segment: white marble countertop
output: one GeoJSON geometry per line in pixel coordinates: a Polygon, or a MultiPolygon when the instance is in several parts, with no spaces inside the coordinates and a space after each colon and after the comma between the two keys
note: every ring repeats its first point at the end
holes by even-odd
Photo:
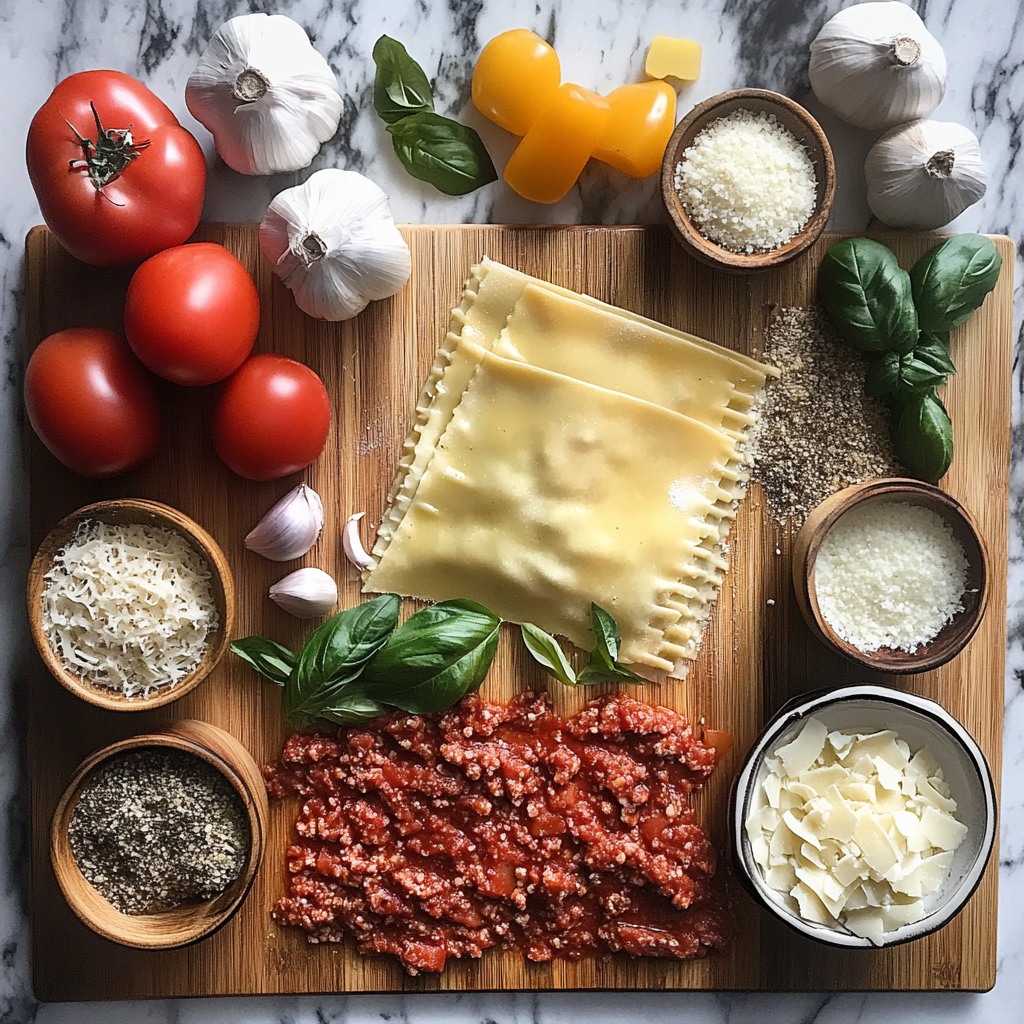
{"type": "MultiPolygon", "coordinates": [[[[564,78],[604,92],[641,77],[647,44],[657,34],[694,38],[705,47],[701,79],[680,91],[680,114],[712,93],[745,85],[776,89],[804,103],[819,117],[835,148],[839,187],[831,228],[857,232],[870,224],[860,166],[875,135],[845,126],[823,111],[808,89],[807,47],[824,20],[846,5],[842,0],[479,0],[279,0],[211,0],[200,5],[184,0],[0,0],[0,130],[12,150],[0,199],[0,328],[6,365],[0,405],[0,545],[0,801],[0,1023],[187,1022],[316,1024],[401,1020],[418,1023],[485,1024],[688,1020],[737,1024],[748,1021],[863,1022],[1008,1022],[1022,1019],[1024,969],[1024,802],[1015,785],[1024,767],[1024,466],[1020,457],[1022,370],[1016,363],[1013,378],[1015,455],[1011,483],[1009,606],[1000,862],[999,968],[996,989],[986,994],[766,994],[618,993],[323,996],[85,1004],[38,1004],[32,996],[27,918],[28,787],[25,772],[25,715],[21,676],[29,645],[21,603],[27,560],[27,479],[22,455],[21,350],[24,323],[23,238],[41,218],[20,154],[30,118],[58,81],[70,73],[98,67],[118,68],[145,81],[198,137],[212,166],[204,217],[212,220],[259,221],[273,195],[310,172],[252,180],[228,171],[215,157],[210,136],[185,110],[184,83],[213,31],[227,18],[251,10],[288,14],[302,23],[338,74],[346,101],[341,128],[311,167],[341,166],[367,173],[387,191],[399,222],[649,223],[662,221],[656,176],[638,183],[593,163],[566,200],[547,208],[521,200],[499,181],[463,199],[450,199],[405,175],[372,108],[372,44],[383,31],[401,40],[436,82],[437,108],[478,128],[500,171],[515,140],[479,116],[468,101],[473,62],[482,44],[505,28],[530,27],[556,44],[564,78]]],[[[953,223],[952,229],[1005,233],[1024,246],[1024,178],[1020,166],[1024,125],[1024,14],[1017,0],[912,0],[945,49],[950,69],[946,95],[934,118],[962,123],[978,134],[990,179],[987,196],[953,223]]],[[[1024,301],[1018,258],[1015,327],[1019,342],[1024,301]]]]}

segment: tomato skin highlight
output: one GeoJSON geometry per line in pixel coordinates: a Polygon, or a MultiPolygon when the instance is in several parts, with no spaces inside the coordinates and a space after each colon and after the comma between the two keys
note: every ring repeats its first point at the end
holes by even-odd
{"type": "Polygon", "coordinates": [[[172,111],[140,82],[116,70],[94,70],[73,75],[61,81],[34,117],[29,130],[26,149],[28,171],[44,220],[67,252],[91,265],[107,266],[139,260],[186,241],[198,225],[204,201],[206,170],[205,157],[196,139],[179,124],[172,111]],[[74,134],[96,141],[97,129],[90,103],[94,103],[105,132],[130,130],[135,144],[148,143],[100,193],[86,171],[68,166],[83,159],[83,147],[74,134]]]}
{"type": "Polygon", "coordinates": [[[127,293],[124,316],[126,339],[142,363],[159,376],[184,386],[203,386],[221,381],[235,371],[250,353],[257,337],[260,318],[259,297],[254,282],[244,267],[225,247],[214,243],[193,243],[161,251],[142,264],[133,275],[127,293]]]}
{"type": "Polygon", "coordinates": [[[159,449],[161,435],[160,406],[154,379],[133,354],[123,339],[107,329],[86,327],[68,329],[46,337],[35,349],[26,368],[24,387],[25,403],[30,423],[42,442],[60,462],[79,475],[100,478],[117,475],[143,464],[159,449]]]}
{"type": "Polygon", "coordinates": [[[303,364],[271,352],[251,357],[220,386],[213,421],[213,444],[221,460],[238,475],[256,481],[272,480],[295,473],[312,463],[320,454],[326,442],[331,422],[330,400],[319,375],[303,364]]]}

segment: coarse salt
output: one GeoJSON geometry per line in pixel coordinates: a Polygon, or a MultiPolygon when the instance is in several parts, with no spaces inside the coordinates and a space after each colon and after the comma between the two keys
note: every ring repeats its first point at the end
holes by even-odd
{"type": "Polygon", "coordinates": [[[702,235],[729,250],[743,254],[780,249],[804,228],[814,209],[818,186],[813,164],[802,144],[771,114],[740,108],[706,126],[694,139],[676,168],[674,185],[689,215],[702,235]]]}

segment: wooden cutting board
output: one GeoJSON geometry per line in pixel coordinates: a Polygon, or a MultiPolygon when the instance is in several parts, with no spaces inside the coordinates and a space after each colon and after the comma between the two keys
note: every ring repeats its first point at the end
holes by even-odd
{"type": "MultiPolygon", "coordinates": [[[[322,567],[338,578],[345,606],[359,602],[359,582],[341,551],[341,526],[350,512],[366,510],[370,522],[379,522],[413,404],[471,265],[484,255],[756,356],[772,306],[809,304],[827,237],[797,262],[752,278],[721,275],[689,259],[661,228],[457,226],[403,228],[413,254],[413,277],[401,294],[338,326],[304,316],[259,254],[255,226],[202,225],[196,238],[225,243],[251,271],[260,290],[263,320],[256,350],[273,350],[306,362],[322,376],[332,397],[334,421],[325,453],[302,477],[258,485],[239,479],[219,464],[210,441],[210,390],[164,389],[168,426],[164,449],[148,468],[112,481],[90,482],[71,475],[32,436],[30,446],[32,549],[62,516],[87,502],[113,496],[150,496],[182,509],[215,534],[233,566],[239,594],[239,635],[263,633],[296,649],[308,629],[267,601],[267,588],[287,570],[244,550],[242,538],[270,505],[302,478],[324,497],[328,523],[318,547],[301,562],[322,567]]],[[[105,942],[77,921],[64,902],[49,866],[47,839],[52,811],[78,762],[103,745],[178,717],[203,718],[235,734],[261,763],[276,759],[286,734],[278,690],[229,655],[208,680],[181,700],[155,712],[115,713],[88,706],[65,691],[33,656],[28,675],[32,817],[32,915],[34,981],[37,998],[48,1001],[265,993],[511,989],[987,989],[995,983],[997,857],[964,913],[932,937],[885,951],[829,951],[770,921],[736,889],[737,936],[726,954],[682,963],[616,957],[536,965],[494,949],[477,961],[452,962],[441,976],[408,977],[392,958],[360,956],[351,945],[308,945],[300,931],[276,926],[268,911],[285,887],[284,856],[296,807],[273,803],[267,855],[247,903],[223,931],[187,949],[154,954],[105,942]]],[[[644,686],[643,696],[732,733],[736,742],[697,807],[721,847],[730,781],[765,719],[790,697],[807,690],[872,677],[829,653],[806,631],[789,583],[792,531],[770,524],[759,487],[751,487],[730,540],[732,565],[696,665],[687,682],[644,686]]],[[[962,655],[940,670],[912,678],[875,678],[938,700],[973,733],[1000,777],[1005,631],[1013,246],[1008,238],[997,239],[1005,263],[998,287],[951,343],[957,368],[945,395],[954,423],[957,455],[943,486],[975,513],[989,547],[993,573],[991,604],[979,631],[962,655]]],[[[68,257],[41,227],[27,238],[28,347],[59,328],[91,324],[118,328],[130,271],[89,268],[68,257]]],[[[550,688],[558,712],[570,712],[593,694],[570,691],[541,674],[509,630],[485,686],[486,697],[506,699],[518,688],[550,688]]],[[[936,242],[934,236],[883,235],[906,267],[936,242]]]]}

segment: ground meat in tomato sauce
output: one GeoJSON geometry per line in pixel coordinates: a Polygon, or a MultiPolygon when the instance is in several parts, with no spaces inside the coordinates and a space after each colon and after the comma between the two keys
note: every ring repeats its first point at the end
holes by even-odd
{"type": "Polygon", "coordinates": [[[476,957],[492,945],[518,949],[535,962],[622,950],[637,956],[692,958],[723,947],[729,931],[726,904],[711,886],[717,860],[708,836],[695,822],[688,797],[714,770],[715,752],[696,739],[682,715],[620,695],[598,699],[564,722],[552,712],[545,696],[526,692],[501,706],[470,695],[449,711],[430,716],[399,714],[337,735],[291,735],[277,764],[264,768],[268,791],[279,798],[298,792],[304,800],[295,826],[300,839],[287,850],[290,890],[272,909],[275,920],[305,929],[311,942],[340,941],[352,933],[361,952],[394,953],[411,973],[442,970],[448,957],[476,957]]]}

